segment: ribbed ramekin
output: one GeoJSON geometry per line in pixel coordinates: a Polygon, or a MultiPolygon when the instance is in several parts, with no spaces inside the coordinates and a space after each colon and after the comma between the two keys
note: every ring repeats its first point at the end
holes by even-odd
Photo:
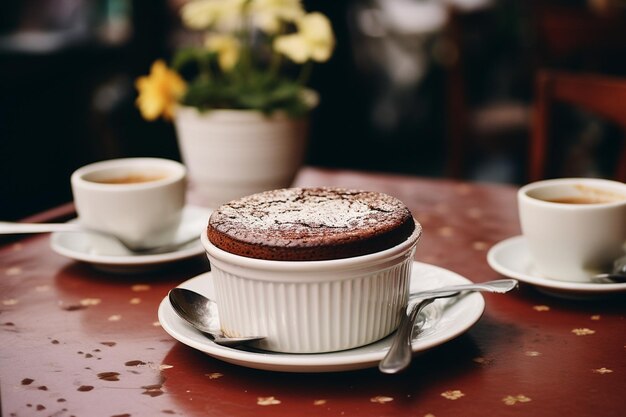
{"type": "Polygon", "coordinates": [[[240,256],[222,250],[213,245],[204,232],[201,239],[211,265],[222,330],[227,335],[261,335],[266,337],[254,346],[271,351],[294,353],[318,353],[350,349],[377,341],[394,331],[407,304],[412,263],[417,243],[421,234],[421,226],[416,221],[416,229],[407,240],[389,249],[371,254],[344,259],[317,261],[268,261],[240,256]]]}

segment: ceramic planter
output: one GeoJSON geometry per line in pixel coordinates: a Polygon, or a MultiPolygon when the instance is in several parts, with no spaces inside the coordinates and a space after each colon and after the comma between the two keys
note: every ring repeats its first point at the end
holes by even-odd
{"type": "Polygon", "coordinates": [[[279,112],[269,117],[258,111],[244,110],[213,110],[201,112],[191,107],[180,107],[176,112],[175,125],[179,147],[183,161],[189,170],[190,189],[199,196],[207,207],[216,208],[227,201],[266,190],[289,187],[304,160],[308,139],[308,118],[293,119],[279,112]]]}

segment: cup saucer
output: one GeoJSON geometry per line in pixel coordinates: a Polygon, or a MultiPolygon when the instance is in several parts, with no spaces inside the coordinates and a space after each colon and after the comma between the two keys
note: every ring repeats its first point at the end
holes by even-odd
{"type": "Polygon", "coordinates": [[[524,236],[515,236],[499,242],[490,249],[487,256],[488,264],[497,272],[507,277],[514,278],[537,287],[542,292],[563,297],[576,298],[595,296],[604,296],[609,294],[626,292],[626,283],[588,283],[561,281],[547,278],[541,275],[535,268],[532,263],[524,236]]]}
{"type": "MultiPolygon", "coordinates": [[[[183,210],[181,223],[176,234],[186,236],[196,233],[198,238],[170,252],[154,254],[135,254],[131,252],[114,239],[85,232],[56,232],[51,234],[50,241],[51,247],[56,253],[75,260],[88,263],[97,268],[107,272],[120,273],[129,273],[144,272],[157,268],[163,264],[183,260],[197,256],[204,255],[204,250],[201,244],[199,237],[206,226],[211,210],[206,208],[188,205],[183,210]]],[[[69,221],[76,222],[77,218],[69,221]]]]}
{"type": "MultiPolygon", "coordinates": [[[[241,366],[269,371],[317,373],[346,371],[374,367],[385,355],[390,346],[393,334],[376,342],[360,347],[342,351],[310,354],[299,354],[240,349],[218,345],[194,329],[175,313],[166,296],[159,305],[158,317],[162,327],[170,336],[182,343],[217,359],[241,366]]],[[[463,297],[436,300],[429,308],[422,327],[412,341],[412,352],[422,352],[440,345],[464,333],[478,321],[484,312],[485,301],[481,293],[470,293],[463,297]]],[[[467,284],[470,280],[444,268],[415,261],[412,266],[410,291],[414,292],[448,285],[467,284]]],[[[214,299],[215,293],[211,271],[182,282],[179,287],[193,290],[214,299]]]]}

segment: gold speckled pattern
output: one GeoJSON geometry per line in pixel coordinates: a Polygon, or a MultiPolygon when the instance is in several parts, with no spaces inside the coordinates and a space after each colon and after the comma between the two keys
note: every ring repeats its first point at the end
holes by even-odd
{"type": "MultiPolygon", "coordinates": [[[[615,417],[626,415],[623,401],[626,370],[626,313],[623,296],[596,300],[563,299],[551,297],[527,285],[508,295],[485,294],[486,308],[482,319],[465,334],[415,358],[409,370],[399,375],[383,375],[375,368],[359,371],[318,374],[284,373],[254,370],[223,362],[178,343],[164,332],[157,320],[157,307],[172,287],[208,269],[205,260],[169,265],[151,274],[110,275],[52,253],[47,235],[27,236],[0,246],[0,390],[3,416],[162,416],[290,416],[359,416],[474,417],[493,416],[574,417],[600,416],[615,417]]],[[[519,233],[514,187],[306,168],[296,185],[364,188],[391,194],[405,203],[424,227],[415,258],[459,273],[476,282],[502,278],[486,265],[486,253],[495,243],[519,233]]],[[[194,205],[203,203],[191,196],[194,205]]]]}

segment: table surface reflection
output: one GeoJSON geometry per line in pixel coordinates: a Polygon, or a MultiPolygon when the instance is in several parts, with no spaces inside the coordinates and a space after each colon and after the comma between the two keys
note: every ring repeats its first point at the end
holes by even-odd
{"type": "MultiPolygon", "coordinates": [[[[626,299],[621,295],[609,298],[576,300],[553,297],[522,283],[519,290],[505,296],[485,294],[486,310],[476,325],[454,340],[418,355],[405,373],[384,376],[375,368],[346,372],[324,373],[287,373],[257,370],[224,363],[175,341],[158,325],[157,307],[170,288],[208,270],[208,262],[202,257],[167,266],[153,273],[120,275],[106,273],[53,253],[46,234],[5,241],[0,248],[0,398],[3,416],[294,416],[549,416],[626,416],[623,394],[626,384],[626,299]]],[[[416,254],[416,260],[450,269],[476,282],[502,278],[487,265],[486,254],[495,243],[519,233],[515,187],[307,167],[298,175],[296,186],[328,185],[381,191],[394,195],[406,203],[425,229],[416,254]]],[[[72,214],[70,205],[38,215],[33,220],[61,220],[72,214]]],[[[201,204],[191,190],[190,203],[201,204]]]]}

